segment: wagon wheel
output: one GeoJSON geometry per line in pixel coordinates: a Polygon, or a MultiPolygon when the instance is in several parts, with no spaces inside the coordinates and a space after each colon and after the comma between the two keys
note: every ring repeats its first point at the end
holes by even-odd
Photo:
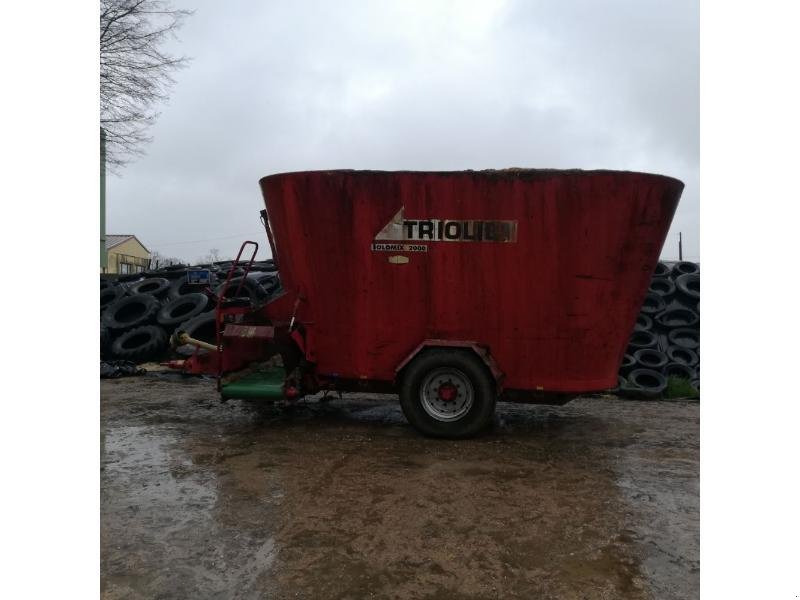
{"type": "Polygon", "coordinates": [[[446,349],[431,349],[423,352],[410,363],[402,375],[400,394],[401,406],[408,421],[426,435],[449,438],[460,438],[473,436],[489,424],[493,416],[496,399],[494,380],[486,367],[475,354],[469,351],[446,349]]]}

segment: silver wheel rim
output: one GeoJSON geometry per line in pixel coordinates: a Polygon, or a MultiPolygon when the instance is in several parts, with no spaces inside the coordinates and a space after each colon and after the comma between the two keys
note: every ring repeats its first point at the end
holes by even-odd
{"type": "Polygon", "coordinates": [[[420,401],[427,414],[438,421],[447,422],[458,420],[468,413],[474,403],[474,390],[469,378],[462,372],[454,368],[445,367],[433,370],[424,378],[420,387],[420,401]]]}

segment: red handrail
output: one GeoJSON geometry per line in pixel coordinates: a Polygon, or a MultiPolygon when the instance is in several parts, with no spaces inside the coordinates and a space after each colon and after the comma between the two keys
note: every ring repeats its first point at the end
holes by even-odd
{"type": "Polygon", "coordinates": [[[241,256],[245,248],[249,244],[255,246],[248,262],[234,296],[237,297],[252,266],[259,247],[257,242],[248,240],[243,242],[235,259],[228,272],[228,274],[219,294],[217,294],[217,305],[215,311],[215,319],[217,350],[218,367],[217,388],[219,389],[221,385],[222,371],[222,329],[223,305],[235,270],[239,263],[241,256]]]}

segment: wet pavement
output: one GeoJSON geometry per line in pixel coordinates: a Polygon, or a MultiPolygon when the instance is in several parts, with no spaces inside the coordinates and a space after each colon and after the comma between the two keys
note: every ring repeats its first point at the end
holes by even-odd
{"type": "Polygon", "coordinates": [[[101,590],[103,598],[353,598],[694,598],[699,596],[699,404],[692,402],[635,402],[608,397],[579,399],[561,407],[499,404],[495,428],[483,437],[459,442],[422,438],[405,422],[395,397],[361,395],[288,407],[240,402],[219,403],[211,380],[167,379],[151,375],[101,382],[101,590]]]}

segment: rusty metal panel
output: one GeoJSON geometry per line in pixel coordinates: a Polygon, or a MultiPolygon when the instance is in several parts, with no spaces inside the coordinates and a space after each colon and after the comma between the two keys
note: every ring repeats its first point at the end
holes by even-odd
{"type": "Polygon", "coordinates": [[[627,341],[683,189],[680,180],[643,173],[600,171],[509,170],[505,171],[421,172],[328,171],[280,174],[262,178],[261,183],[286,295],[264,309],[272,320],[289,321],[299,294],[296,318],[307,329],[307,345],[321,375],[391,381],[400,362],[426,340],[472,340],[489,351],[509,388],[566,392],[579,392],[613,387],[627,341]],[[387,258],[401,255],[408,261],[387,258]]]}

